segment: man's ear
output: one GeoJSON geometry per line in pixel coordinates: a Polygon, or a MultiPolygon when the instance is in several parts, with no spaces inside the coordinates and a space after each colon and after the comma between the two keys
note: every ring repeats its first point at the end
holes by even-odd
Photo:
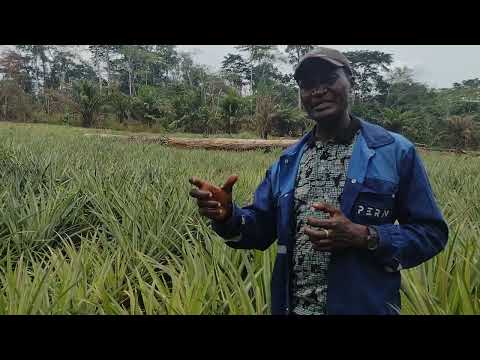
{"type": "Polygon", "coordinates": [[[355,101],[355,94],[353,90],[354,89],[350,89],[348,96],[348,100],[349,104],[350,107],[354,105],[355,101]]]}
{"type": "Polygon", "coordinates": [[[349,78],[352,89],[356,84],[356,80],[354,76],[352,75],[351,74],[349,78]]]}

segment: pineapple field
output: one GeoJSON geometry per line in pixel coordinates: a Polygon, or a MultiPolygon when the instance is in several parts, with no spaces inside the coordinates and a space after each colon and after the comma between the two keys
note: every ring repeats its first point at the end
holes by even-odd
{"type": "MultiPolygon", "coordinates": [[[[270,279],[276,252],[275,245],[264,252],[234,250],[227,247],[221,238],[210,229],[208,221],[198,215],[196,204],[188,195],[191,186],[187,180],[194,175],[220,185],[232,173],[240,175],[234,191],[234,199],[241,205],[251,202],[253,192],[262,179],[268,166],[280,155],[281,150],[237,152],[171,148],[158,143],[126,142],[113,137],[84,136],[86,129],[49,125],[1,123],[0,128],[0,314],[251,314],[266,315],[270,313],[270,279]]],[[[479,234],[480,230],[480,156],[421,151],[436,197],[450,227],[450,237],[446,249],[438,256],[417,268],[402,271],[402,314],[480,314],[479,234]]]]}

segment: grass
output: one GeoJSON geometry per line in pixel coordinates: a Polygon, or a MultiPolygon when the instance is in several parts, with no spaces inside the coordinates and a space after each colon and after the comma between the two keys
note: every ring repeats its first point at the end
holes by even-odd
{"type": "MultiPolygon", "coordinates": [[[[139,136],[143,135],[150,136],[162,136],[186,138],[202,138],[206,137],[213,138],[224,138],[247,139],[258,139],[258,135],[251,131],[242,131],[234,134],[222,133],[207,135],[199,133],[187,133],[183,132],[167,131],[157,127],[151,128],[143,124],[128,124],[122,125],[116,121],[107,123],[102,127],[94,127],[87,129],[79,126],[80,123],[72,125],[65,125],[61,122],[55,123],[48,122],[48,127],[56,129],[62,133],[91,134],[106,134],[139,136]]],[[[27,129],[44,129],[47,123],[34,123],[8,122],[2,121],[0,124],[0,129],[8,129],[14,127],[21,127],[27,129]]],[[[286,137],[268,136],[268,140],[277,139],[286,139],[286,137]]]]}
{"type": "Polygon", "coordinates": [[[447,247],[441,254],[430,261],[414,269],[403,272],[403,283],[405,288],[403,312],[409,314],[480,314],[480,269],[478,265],[479,258],[480,208],[479,202],[480,196],[480,157],[459,156],[434,153],[424,155],[424,157],[434,192],[449,225],[450,235],[447,247]]]}
{"type": "MultiPolygon", "coordinates": [[[[275,252],[275,245],[265,252],[235,250],[228,248],[196,212],[196,205],[188,196],[190,176],[195,175],[220,184],[233,172],[241,176],[235,188],[235,198],[241,205],[249,202],[266,169],[278,156],[281,151],[240,153],[194,151],[165,148],[155,144],[126,144],[115,139],[82,136],[91,130],[63,126],[1,123],[0,132],[0,314],[269,314],[270,280],[275,252]]],[[[403,272],[403,314],[457,314],[480,313],[478,261],[478,238],[480,219],[480,158],[427,152],[424,157],[435,193],[450,225],[451,235],[447,249],[434,259],[414,269],[403,272]]]]}

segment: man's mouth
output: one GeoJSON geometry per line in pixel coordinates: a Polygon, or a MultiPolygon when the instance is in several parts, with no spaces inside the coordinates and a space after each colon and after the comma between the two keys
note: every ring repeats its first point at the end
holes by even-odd
{"type": "Polygon", "coordinates": [[[332,102],[323,102],[318,104],[313,107],[313,110],[318,111],[324,110],[332,105],[332,102]]]}

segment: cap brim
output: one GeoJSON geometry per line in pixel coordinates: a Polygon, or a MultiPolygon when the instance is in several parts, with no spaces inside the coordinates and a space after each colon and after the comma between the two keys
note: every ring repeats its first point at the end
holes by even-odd
{"type": "Polygon", "coordinates": [[[314,63],[320,61],[325,62],[334,66],[335,67],[345,67],[343,66],[345,65],[340,62],[325,56],[319,55],[315,55],[302,59],[302,60],[297,66],[294,73],[294,77],[297,81],[301,77],[304,72],[305,66],[314,62],[314,63]]]}

